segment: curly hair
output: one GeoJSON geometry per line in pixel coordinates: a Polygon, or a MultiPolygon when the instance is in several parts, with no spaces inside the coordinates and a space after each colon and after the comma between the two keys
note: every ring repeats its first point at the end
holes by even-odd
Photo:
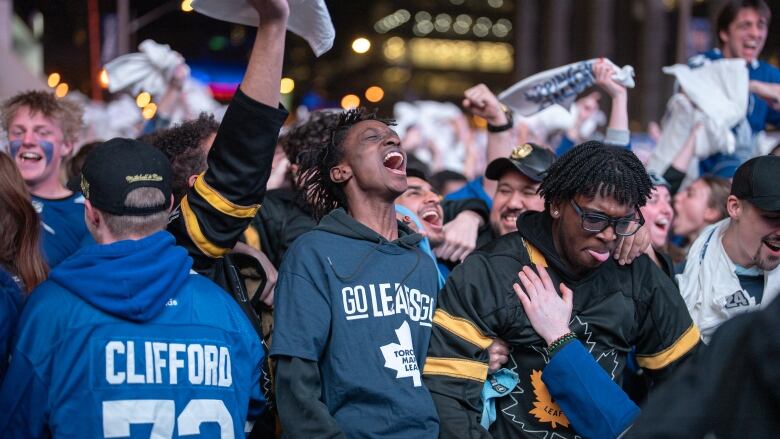
{"type": "Polygon", "coordinates": [[[597,141],[588,141],[577,146],[565,154],[550,166],[539,188],[539,192],[545,199],[545,207],[548,211],[552,203],[573,199],[577,194],[591,199],[598,194],[604,197],[613,197],[619,204],[640,207],[645,204],[653,186],[645,169],[637,157],[630,151],[621,147],[607,145],[597,141]]]}
{"type": "Polygon", "coordinates": [[[393,120],[378,118],[375,111],[369,111],[362,107],[338,113],[338,120],[323,124],[321,135],[313,135],[312,137],[322,139],[321,143],[312,144],[307,148],[299,152],[297,159],[299,167],[299,186],[316,219],[320,219],[334,209],[341,207],[348,209],[348,201],[342,185],[332,181],[330,177],[330,170],[345,158],[344,141],[350,128],[360,122],[368,120],[376,120],[391,126],[395,124],[393,120]]]}
{"type": "Polygon", "coordinates": [[[164,129],[143,137],[143,140],[160,149],[170,161],[173,174],[172,185],[175,206],[179,203],[189,188],[189,178],[205,171],[207,167],[207,156],[206,151],[203,147],[203,142],[211,135],[217,132],[219,125],[212,114],[201,113],[197,119],[183,122],[170,128],[164,129]]]}
{"type": "Polygon", "coordinates": [[[84,125],[83,120],[84,108],[79,104],[69,100],[56,98],[52,92],[37,90],[33,90],[17,94],[3,102],[0,112],[3,129],[8,131],[12,120],[20,109],[24,107],[28,107],[31,117],[40,112],[45,117],[58,124],[63,133],[64,141],[75,144],[84,125]]]}

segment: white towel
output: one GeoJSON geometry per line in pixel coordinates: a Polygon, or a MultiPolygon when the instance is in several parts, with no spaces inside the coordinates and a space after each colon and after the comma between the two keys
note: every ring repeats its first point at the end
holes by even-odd
{"type": "MultiPolygon", "coordinates": [[[[663,133],[648,164],[649,169],[661,174],[665,171],[683,146],[695,123],[699,122],[704,127],[697,134],[695,148],[695,156],[700,159],[719,152],[730,154],[735,152],[737,140],[731,129],[744,122],[747,111],[749,78],[744,60],[722,59],[710,62],[693,69],[681,64],[663,68],[664,72],[676,77],[681,91],[670,98],[667,104],[667,110],[662,123],[663,133]]],[[[690,174],[686,180],[698,178],[698,163],[695,159],[689,170],[690,174]]]]}
{"type": "Polygon", "coordinates": [[[151,40],[145,40],[139,46],[140,52],[123,55],[112,60],[105,65],[109,78],[109,91],[113,93],[120,91],[125,91],[136,97],[143,90],[154,96],[159,96],[164,93],[177,66],[184,64],[184,59],[181,54],[173,50],[166,44],[159,44],[151,40]]]}
{"type": "MultiPolygon", "coordinates": [[[[593,73],[593,65],[600,59],[592,59],[574,63],[538,73],[515,84],[498,96],[499,100],[523,116],[530,116],[552,105],[558,104],[568,109],[574,101],[577,95],[595,83],[595,77],[593,73]]],[[[608,59],[603,59],[614,67],[613,79],[628,88],[634,88],[634,71],[632,66],[618,67],[608,59]]]]}
{"type": "MultiPolygon", "coordinates": [[[[335,37],[335,32],[328,9],[323,0],[289,0],[290,12],[287,28],[291,31],[305,39],[318,57],[328,51],[333,45],[335,37]]],[[[195,11],[216,19],[256,27],[260,20],[256,10],[244,0],[194,0],[192,6],[195,11]]]]}

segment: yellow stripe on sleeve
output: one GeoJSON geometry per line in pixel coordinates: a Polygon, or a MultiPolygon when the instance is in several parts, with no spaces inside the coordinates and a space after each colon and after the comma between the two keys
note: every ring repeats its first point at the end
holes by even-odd
{"type": "Polygon", "coordinates": [[[698,327],[693,323],[678,339],[675,343],[658,353],[651,355],[637,355],[636,359],[640,367],[653,370],[660,369],[667,366],[687,353],[699,343],[700,339],[700,333],[698,327]]]}
{"type": "Polygon", "coordinates": [[[196,216],[189,205],[188,197],[186,195],[181,202],[180,209],[184,220],[188,235],[199,249],[205,254],[210,257],[221,257],[228,253],[229,249],[220,247],[208,240],[202,232],[196,216]]]}
{"type": "Polygon", "coordinates": [[[245,231],[243,235],[248,245],[260,251],[262,251],[259,233],[255,227],[250,224],[245,231]]]}
{"type": "Polygon", "coordinates": [[[482,382],[486,380],[489,365],[471,360],[451,358],[428,357],[425,364],[423,372],[424,375],[440,375],[472,380],[482,382]]]}
{"type": "Polygon", "coordinates": [[[194,188],[198,194],[202,197],[213,207],[219,211],[227,215],[238,218],[253,218],[256,214],[260,206],[259,204],[248,206],[244,206],[238,205],[225,198],[224,196],[208,185],[205,181],[203,172],[197,178],[194,184],[194,188]]]}
{"type": "Polygon", "coordinates": [[[437,309],[434,315],[433,323],[441,327],[462,339],[467,341],[483,349],[485,349],[491,345],[493,340],[485,335],[471,322],[466,319],[452,316],[442,309],[437,309]]]}
{"type": "Polygon", "coordinates": [[[523,242],[529,256],[531,263],[544,267],[549,267],[544,256],[537,248],[524,239],[523,242]]]}

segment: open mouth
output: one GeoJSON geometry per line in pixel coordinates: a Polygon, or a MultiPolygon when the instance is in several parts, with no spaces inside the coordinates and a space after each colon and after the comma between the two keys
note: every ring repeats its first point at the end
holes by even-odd
{"type": "Polygon", "coordinates": [[[658,217],[653,224],[656,228],[665,233],[668,232],[670,224],[671,223],[669,218],[665,217],[658,217]]]}
{"type": "Polygon", "coordinates": [[[762,240],[763,244],[767,246],[772,252],[780,252],[780,240],[762,240]]]}
{"type": "Polygon", "coordinates": [[[383,165],[387,168],[394,172],[399,173],[405,174],[405,170],[404,165],[405,160],[404,156],[401,152],[395,151],[391,151],[384,156],[383,161],[383,165]]]}
{"type": "Polygon", "coordinates": [[[27,151],[29,152],[24,152],[18,155],[18,158],[22,161],[30,161],[35,162],[40,161],[43,157],[42,155],[32,152],[27,151]]]}
{"type": "Polygon", "coordinates": [[[500,218],[503,223],[511,227],[515,227],[517,222],[517,218],[522,212],[517,210],[513,210],[502,213],[500,218]]]}
{"type": "Polygon", "coordinates": [[[430,209],[423,212],[421,216],[422,220],[427,223],[437,225],[441,225],[441,215],[434,209],[430,209]]]}

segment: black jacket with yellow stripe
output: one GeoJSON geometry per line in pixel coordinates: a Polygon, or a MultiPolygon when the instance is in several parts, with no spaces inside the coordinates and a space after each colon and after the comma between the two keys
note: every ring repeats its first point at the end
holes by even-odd
{"type": "MultiPolygon", "coordinates": [[[[453,271],[439,297],[439,308],[436,312],[431,343],[424,369],[425,382],[432,394],[440,417],[441,437],[546,437],[574,438],[579,436],[569,427],[569,421],[552,398],[541,379],[541,373],[549,359],[546,344],[533,329],[512,287],[522,266],[535,264],[546,265],[555,286],[565,282],[574,292],[574,304],[570,326],[597,361],[615,380],[620,383],[628,352],[636,345],[638,362],[652,381],[661,378],[682,361],[699,342],[699,334],[674,283],[644,255],[628,266],[619,266],[611,259],[583,277],[573,276],[559,257],[552,242],[551,219],[547,213],[528,212],[518,219],[518,231],[499,238],[468,257],[465,262],[453,271]],[[496,403],[497,418],[487,433],[479,424],[482,407],[480,395],[488,370],[487,348],[495,337],[503,338],[513,348],[508,363],[503,366],[519,374],[519,383],[515,389],[496,403]]],[[[583,411],[596,414],[590,406],[583,411]]]]}
{"type": "Polygon", "coordinates": [[[194,261],[193,269],[208,277],[214,278],[215,263],[231,250],[257,213],[266,191],[266,186],[271,170],[271,164],[280,128],[287,116],[287,111],[265,105],[250,98],[238,89],[224,116],[207,159],[207,170],[199,176],[173,214],[167,229],[177,238],[177,244],[187,248],[194,261]]]}

